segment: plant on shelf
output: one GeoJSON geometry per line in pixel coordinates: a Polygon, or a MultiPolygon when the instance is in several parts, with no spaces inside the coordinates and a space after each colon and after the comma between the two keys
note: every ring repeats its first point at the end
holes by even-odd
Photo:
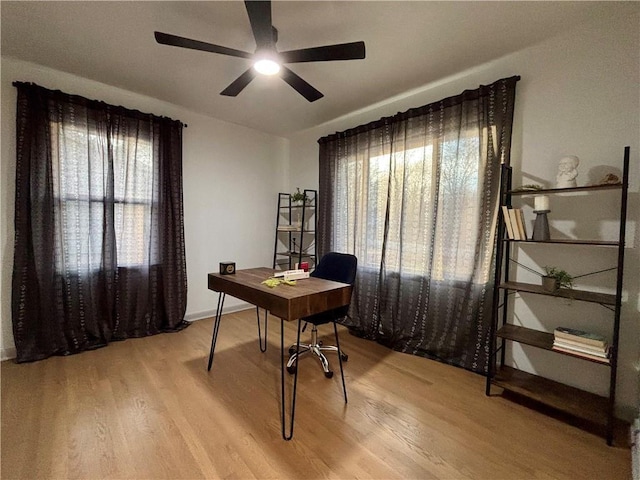
{"type": "Polygon", "coordinates": [[[302,192],[300,191],[299,187],[296,187],[296,192],[290,195],[291,201],[294,203],[306,203],[307,199],[306,195],[302,192]]]}
{"type": "Polygon", "coordinates": [[[564,270],[557,267],[549,266],[544,266],[545,273],[542,277],[542,281],[543,289],[550,292],[554,292],[561,288],[565,288],[572,289],[574,278],[564,270]]]}

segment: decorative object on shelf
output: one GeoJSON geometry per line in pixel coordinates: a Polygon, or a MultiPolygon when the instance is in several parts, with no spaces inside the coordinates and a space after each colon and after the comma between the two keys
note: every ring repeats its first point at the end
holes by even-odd
{"type": "Polygon", "coordinates": [[[526,184],[514,189],[513,191],[515,192],[530,191],[534,191],[543,190],[543,186],[542,186],[538,184],[526,184]]]}
{"type": "Polygon", "coordinates": [[[235,274],[236,268],[235,262],[232,262],[228,261],[226,262],[220,262],[219,267],[219,273],[222,275],[235,274]]]}
{"type": "Polygon", "coordinates": [[[612,173],[608,173],[610,174],[605,175],[601,181],[600,180],[599,185],[617,185],[621,184],[621,182],[620,178],[616,175],[612,173]]]}
{"type": "Polygon", "coordinates": [[[536,195],[534,198],[534,211],[541,211],[539,212],[546,211],[550,211],[549,206],[549,196],[545,195],[536,195]]]}
{"type": "Polygon", "coordinates": [[[542,286],[545,291],[553,293],[562,288],[566,288],[571,289],[573,286],[573,277],[564,270],[554,267],[544,266],[545,273],[542,277],[542,286]]]}
{"type": "Polygon", "coordinates": [[[556,179],[556,188],[569,188],[577,186],[576,179],[578,175],[577,168],[579,164],[579,158],[576,156],[565,156],[559,161],[558,172],[556,179]]]}
{"type": "Polygon", "coordinates": [[[291,254],[297,255],[298,254],[296,240],[297,239],[293,238],[291,239],[292,247],[291,254]]]}
{"type": "Polygon", "coordinates": [[[302,228],[303,209],[302,207],[307,203],[308,199],[304,192],[300,191],[299,187],[296,187],[296,192],[290,195],[291,200],[292,204],[297,207],[292,213],[292,225],[297,228],[302,228]]]}
{"type": "Polygon", "coordinates": [[[550,241],[550,233],[547,215],[550,211],[549,206],[549,197],[545,195],[536,195],[534,198],[534,213],[536,213],[536,217],[532,236],[532,240],[537,241],[550,241]]]}

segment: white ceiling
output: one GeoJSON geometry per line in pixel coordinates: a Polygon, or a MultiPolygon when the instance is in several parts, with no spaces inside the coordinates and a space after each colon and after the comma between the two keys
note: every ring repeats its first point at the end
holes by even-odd
{"type": "Polygon", "coordinates": [[[154,42],[153,31],[160,31],[252,52],[255,45],[244,5],[241,1],[219,2],[109,2],[1,1],[1,55],[32,62],[173,103],[204,114],[273,134],[285,135],[314,126],[404,92],[468,69],[542,41],[585,22],[628,8],[629,4],[613,2],[434,2],[332,1],[274,2],[272,18],[279,33],[278,49],[286,50],[363,40],[366,45],[366,60],[289,64],[291,69],[323,93],[325,97],[313,103],[308,102],[281,79],[272,77],[258,77],[237,97],[225,97],[218,94],[249,66],[249,60],[161,45],[154,42]]]}

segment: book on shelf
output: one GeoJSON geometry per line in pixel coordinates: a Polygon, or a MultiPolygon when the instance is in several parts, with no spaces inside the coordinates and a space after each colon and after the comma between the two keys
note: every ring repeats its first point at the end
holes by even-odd
{"type": "Polygon", "coordinates": [[[585,349],[590,351],[599,352],[606,352],[610,346],[606,342],[603,346],[599,346],[564,338],[558,337],[554,337],[554,344],[557,344],[566,348],[578,348],[585,349]]]}
{"type": "Polygon", "coordinates": [[[597,356],[603,358],[608,358],[609,354],[609,346],[603,348],[586,345],[577,345],[574,343],[563,342],[561,339],[555,339],[553,345],[554,347],[558,347],[567,350],[589,354],[597,356]]]}
{"type": "Polygon", "coordinates": [[[522,209],[518,208],[510,208],[504,205],[500,208],[502,208],[503,217],[507,232],[508,238],[512,240],[527,240],[526,222],[525,221],[522,209]]]}
{"type": "Polygon", "coordinates": [[[564,348],[555,345],[551,348],[555,351],[571,354],[579,357],[596,361],[602,363],[606,363],[606,364],[610,363],[609,357],[604,357],[588,353],[584,353],[576,350],[564,348]]]}
{"type": "Polygon", "coordinates": [[[527,234],[526,224],[523,212],[523,210],[519,208],[518,207],[517,212],[518,218],[521,240],[527,240],[528,237],[527,234]]]}
{"type": "Polygon", "coordinates": [[[278,231],[282,231],[293,232],[302,230],[300,225],[281,225],[277,227],[277,228],[278,231]]]}
{"type": "Polygon", "coordinates": [[[514,234],[513,229],[510,218],[509,209],[508,207],[503,205],[501,208],[502,208],[503,218],[504,220],[507,233],[509,239],[514,239],[514,234]]]}
{"type": "Polygon", "coordinates": [[[520,229],[518,223],[518,216],[516,211],[517,210],[512,208],[508,210],[513,231],[513,239],[516,240],[523,240],[523,239],[520,234],[520,229]]]}
{"type": "Polygon", "coordinates": [[[557,327],[554,331],[554,337],[559,338],[576,341],[581,343],[600,347],[604,348],[607,344],[607,341],[605,337],[601,335],[576,329],[565,327],[557,327]]]}

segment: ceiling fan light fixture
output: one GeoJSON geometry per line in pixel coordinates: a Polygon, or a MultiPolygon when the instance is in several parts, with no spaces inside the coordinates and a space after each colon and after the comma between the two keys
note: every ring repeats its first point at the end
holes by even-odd
{"type": "Polygon", "coordinates": [[[277,74],[280,70],[280,64],[274,60],[269,58],[260,58],[255,62],[253,66],[256,71],[261,74],[266,75],[273,75],[277,74]]]}

